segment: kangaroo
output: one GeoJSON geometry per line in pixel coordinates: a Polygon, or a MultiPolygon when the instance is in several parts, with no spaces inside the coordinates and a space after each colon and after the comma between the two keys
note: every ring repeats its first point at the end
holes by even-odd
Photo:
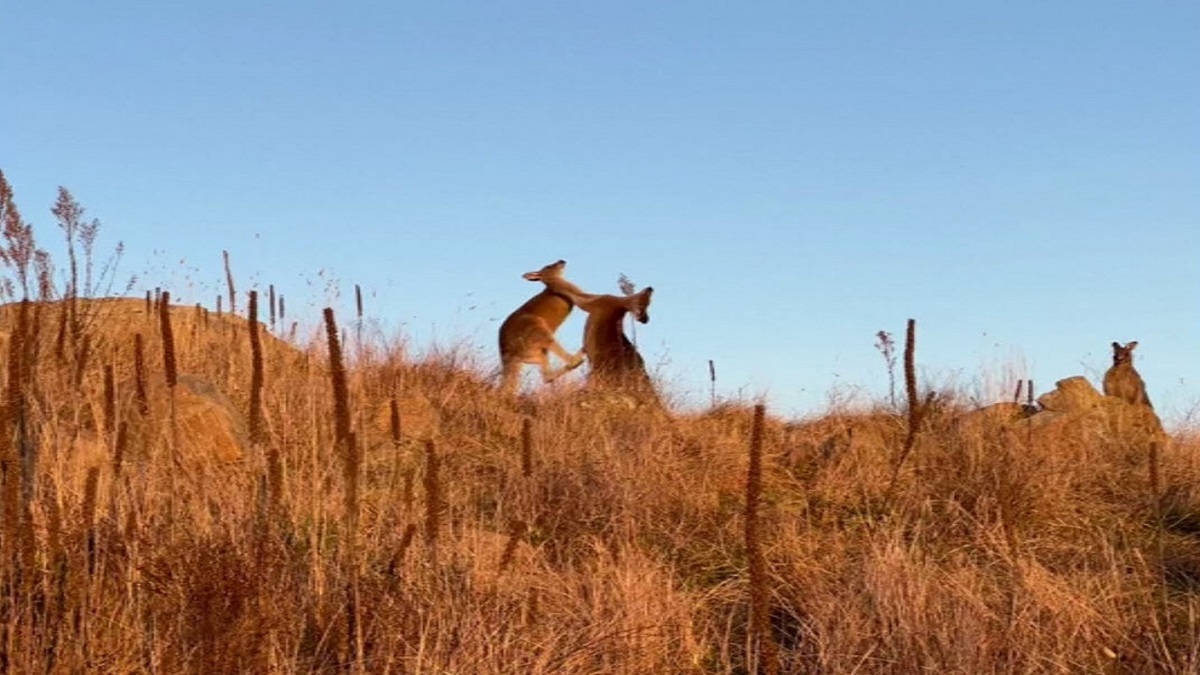
{"type": "Polygon", "coordinates": [[[523,276],[530,281],[542,281],[550,291],[566,297],[588,314],[584,329],[583,352],[590,363],[589,381],[600,386],[631,386],[652,388],[642,357],[624,333],[622,325],[625,314],[632,312],[637,322],[646,323],[650,320],[648,311],[653,291],[652,286],[632,295],[625,296],[588,294],[559,275],[546,275],[540,271],[527,273],[523,276]]]}
{"type": "MultiPolygon", "coordinates": [[[[548,383],[581,365],[584,360],[582,351],[575,354],[568,353],[555,338],[555,333],[574,307],[574,303],[569,297],[554,291],[548,285],[543,291],[532,297],[506,318],[499,330],[499,347],[502,370],[502,389],[513,393],[517,390],[522,366],[526,364],[538,365],[541,371],[543,382],[548,383]],[[564,362],[564,366],[556,370],[551,367],[549,357],[551,352],[564,362]]],[[[567,262],[559,260],[536,271],[538,278],[560,279],[567,262]]]]}
{"type": "Polygon", "coordinates": [[[1143,404],[1153,409],[1151,402],[1146,392],[1144,381],[1133,366],[1133,351],[1137,346],[1139,342],[1133,341],[1123,346],[1117,342],[1112,342],[1113,354],[1113,364],[1104,375],[1103,384],[1103,390],[1105,395],[1118,397],[1132,404],[1143,404]]]}

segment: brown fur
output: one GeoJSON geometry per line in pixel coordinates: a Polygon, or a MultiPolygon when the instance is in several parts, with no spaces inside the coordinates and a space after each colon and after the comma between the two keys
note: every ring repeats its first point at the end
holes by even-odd
{"type": "Polygon", "coordinates": [[[631,296],[602,295],[584,305],[578,306],[589,314],[584,329],[584,351],[590,363],[589,377],[600,385],[649,385],[649,378],[645,368],[644,360],[623,330],[623,319],[628,312],[634,312],[637,322],[646,323],[649,319],[647,311],[653,289],[649,287],[631,296]]]}
{"type": "MultiPolygon", "coordinates": [[[[582,364],[584,359],[582,352],[574,354],[567,352],[555,338],[555,333],[570,313],[574,305],[572,300],[547,286],[543,291],[532,297],[506,318],[499,329],[499,346],[502,369],[502,388],[513,393],[518,388],[521,369],[524,364],[539,365],[544,383],[548,383],[582,364]],[[564,366],[556,370],[550,367],[549,353],[553,353],[564,362],[564,366]]],[[[548,279],[560,278],[566,263],[562,259],[534,273],[548,279]]]]}
{"type": "Polygon", "coordinates": [[[545,283],[548,289],[567,297],[589,315],[585,324],[583,352],[590,363],[589,383],[603,387],[640,388],[652,391],[652,386],[642,357],[623,331],[623,319],[627,313],[633,312],[636,320],[643,324],[649,321],[648,309],[653,291],[650,286],[630,296],[600,295],[586,293],[560,276],[550,276],[529,272],[524,278],[545,283]]]}
{"type": "Polygon", "coordinates": [[[1118,397],[1132,404],[1142,404],[1154,409],[1146,392],[1144,381],[1133,366],[1133,351],[1139,343],[1133,341],[1123,346],[1117,342],[1112,342],[1113,354],[1113,364],[1104,375],[1103,388],[1105,395],[1118,397]]]}

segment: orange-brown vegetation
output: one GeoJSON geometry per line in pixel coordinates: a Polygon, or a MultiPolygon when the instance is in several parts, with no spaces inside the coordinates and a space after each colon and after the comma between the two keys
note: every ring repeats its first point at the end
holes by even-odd
{"type": "Polygon", "coordinates": [[[179,391],[168,391],[154,302],[80,300],[75,308],[83,319],[56,349],[58,302],[3,307],[0,369],[5,385],[0,446],[0,669],[7,672],[310,673],[1011,673],[1190,673],[1200,667],[1200,441],[1188,430],[1151,438],[1091,410],[1037,423],[1014,407],[971,416],[947,394],[921,416],[908,453],[910,416],[889,407],[786,421],[767,414],[756,433],[754,407],[727,401],[702,412],[640,411],[602,397],[547,396],[535,405],[506,395],[451,353],[412,362],[395,345],[364,342],[344,346],[344,394],[335,402],[326,339],[303,345],[262,334],[262,438],[248,443],[237,429],[249,412],[254,374],[247,321],[191,308],[170,308],[179,391]],[[204,436],[216,422],[188,422],[191,396],[218,407],[239,439],[235,456],[204,436]]]}
{"type": "MultiPolygon", "coordinates": [[[[82,303],[97,348],[80,381],[47,347],[34,363],[28,428],[39,453],[32,494],[5,505],[4,658],[14,671],[333,672],[350,663],[364,672],[745,672],[757,661],[747,653],[750,569],[743,535],[752,409],[727,403],[705,412],[653,416],[564,395],[524,410],[471,370],[435,361],[407,363],[384,345],[365,345],[346,372],[351,419],[362,442],[357,524],[345,520],[347,478],[336,450],[328,367],[322,343],[292,346],[268,337],[263,398],[267,437],[257,455],[242,442],[238,459],[204,438],[206,424],[190,424],[180,395],[173,432],[154,320],[137,301],[82,303]],[[135,394],[131,331],[144,331],[149,411],[139,412],[135,394]],[[277,510],[267,509],[267,447],[283,462],[277,510]],[[115,409],[106,421],[104,365],[113,365],[115,409]],[[347,526],[359,529],[353,556],[346,556],[347,526]],[[429,479],[429,447],[437,459],[436,489],[429,479]],[[351,596],[359,624],[348,631],[351,596]],[[436,542],[426,530],[434,514],[436,542]]],[[[783,672],[1190,672],[1200,651],[1200,445],[1171,439],[1160,449],[1160,497],[1152,500],[1148,455],[1136,442],[1101,425],[1056,423],[1034,426],[1013,411],[965,418],[952,408],[926,419],[894,491],[886,489],[906,435],[906,416],[890,412],[838,413],[790,423],[768,416],[762,427],[757,523],[771,630],[783,672]]],[[[191,396],[224,399],[241,420],[249,402],[250,352],[245,321],[175,307],[180,383],[205,382],[191,396]]],[[[48,328],[57,305],[40,308],[48,328]]]]}

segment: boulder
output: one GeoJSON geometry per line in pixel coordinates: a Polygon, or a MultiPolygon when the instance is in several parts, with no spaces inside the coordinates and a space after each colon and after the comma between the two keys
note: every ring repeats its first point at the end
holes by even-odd
{"type": "Polygon", "coordinates": [[[1056,382],[1055,389],[1040,396],[1037,400],[1042,409],[1047,411],[1067,413],[1076,413],[1085,412],[1100,404],[1103,397],[1092,385],[1087,379],[1081,376],[1074,376],[1056,382]]]}
{"type": "Polygon", "coordinates": [[[1139,404],[1132,404],[1120,398],[1102,395],[1085,377],[1075,376],[1058,381],[1054,390],[1039,397],[1038,402],[1044,409],[1029,418],[1030,426],[1036,430],[1048,431],[1053,429],[1079,438],[1124,443],[1141,443],[1164,434],[1161,422],[1151,407],[1139,404]]]}
{"type": "Polygon", "coordinates": [[[1150,406],[1131,404],[1122,399],[1101,394],[1084,376],[1074,376],[1056,382],[1055,389],[1037,398],[1040,410],[1014,403],[998,403],[966,413],[959,418],[959,428],[965,430],[984,431],[1017,421],[1038,437],[1089,444],[1114,444],[1140,447],[1149,441],[1164,438],[1161,423],[1150,406]]]}

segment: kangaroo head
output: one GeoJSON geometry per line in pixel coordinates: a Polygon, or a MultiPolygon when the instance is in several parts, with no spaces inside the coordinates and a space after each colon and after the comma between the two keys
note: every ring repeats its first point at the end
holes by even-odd
{"type": "Polygon", "coordinates": [[[641,323],[648,323],[649,319],[648,309],[653,291],[653,287],[647,287],[641,291],[628,297],[629,302],[628,309],[634,316],[637,321],[641,323]]]}
{"type": "Polygon", "coordinates": [[[1128,363],[1132,364],[1133,358],[1133,351],[1138,345],[1137,341],[1130,342],[1123,346],[1119,343],[1114,341],[1112,344],[1113,352],[1113,364],[1116,365],[1123,363],[1128,363]]]}
{"type": "Polygon", "coordinates": [[[553,263],[547,265],[536,271],[528,272],[522,275],[524,279],[531,281],[547,281],[561,278],[566,264],[565,260],[561,259],[553,263]]]}

